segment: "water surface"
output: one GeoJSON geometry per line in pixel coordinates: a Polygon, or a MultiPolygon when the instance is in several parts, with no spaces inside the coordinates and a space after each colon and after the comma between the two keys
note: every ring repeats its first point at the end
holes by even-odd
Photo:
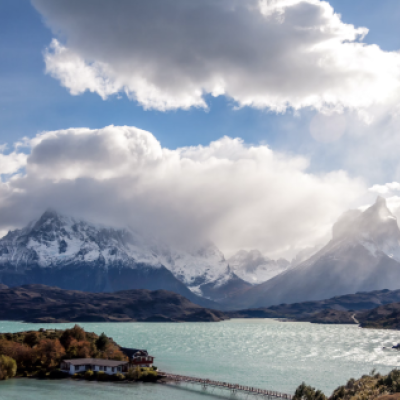
{"type": "MultiPolygon", "coordinates": [[[[383,374],[400,365],[400,352],[382,349],[400,342],[400,331],[362,329],[352,325],[322,325],[292,322],[283,322],[267,319],[235,320],[216,323],[81,323],[86,330],[98,333],[104,332],[122,346],[145,348],[156,357],[155,363],[161,370],[214,379],[289,393],[293,393],[296,387],[304,381],[330,394],[334,388],[344,383],[351,377],[358,377],[369,372],[374,368],[383,374]]],[[[72,389],[77,399],[88,400],[92,398],[114,400],[126,394],[137,400],[158,399],[211,399],[210,391],[203,391],[199,388],[192,392],[182,388],[166,388],[160,385],[121,385],[101,383],[63,381],[53,382],[24,379],[0,383],[0,398],[37,400],[50,398],[63,400],[72,389]],[[24,396],[18,397],[25,390],[24,396]]],[[[13,332],[41,328],[65,328],[74,324],[28,324],[16,322],[0,321],[0,332],[13,332]]],[[[225,395],[223,391],[215,390],[213,394],[225,395]]]]}

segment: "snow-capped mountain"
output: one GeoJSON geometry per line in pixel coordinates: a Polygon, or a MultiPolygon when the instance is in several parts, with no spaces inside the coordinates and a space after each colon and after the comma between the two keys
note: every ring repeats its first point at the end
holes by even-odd
{"type": "Polygon", "coordinates": [[[231,271],[221,252],[211,242],[189,251],[172,248],[154,238],[144,236],[129,228],[117,229],[100,226],[59,214],[53,210],[47,210],[38,220],[31,223],[23,229],[10,232],[0,240],[0,282],[9,286],[31,283],[49,284],[68,289],[77,289],[91,291],[112,291],[139,288],[172,290],[185,296],[198,303],[197,295],[214,299],[222,298],[236,290],[240,290],[247,285],[231,271]]]}
{"type": "Polygon", "coordinates": [[[243,280],[252,284],[259,284],[269,280],[290,268],[290,262],[284,259],[272,260],[267,257],[263,256],[259,250],[253,250],[249,251],[241,250],[228,259],[229,265],[234,273],[243,280]]]}
{"type": "Polygon", "coordinates": [[[292,303],[305,301],[326,299],[335,296],[365,291],[369,291],[381,289],[400,289],[400,231],[396,219],[387,207],[385,199],[378,197],[376,203],[363,212],[356,210],[346,212],[333,227],[332,240],[325,246],[307,260],[264,283],[251,288],[242,295],[231,299],[231,306],[234,302],[237,307],[252,307],[267,306],[284,303],[292,303]]]}

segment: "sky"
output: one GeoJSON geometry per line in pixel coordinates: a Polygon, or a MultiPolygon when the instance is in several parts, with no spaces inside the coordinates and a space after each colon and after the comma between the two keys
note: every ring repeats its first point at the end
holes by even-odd
{"type": "Polygon", "coordinates": [[[22,226],[49,207],[105,223],[119,225],[126,223],[179,241],[187,237],[213,240],[228,256],[240,249],[257,248],[270,257],[294,257],[299,250],[329,240],[331,226],[343,211],[373,202],[377,194],[387,197],[394,214],[399,215],[400,168],[399,149],[400,108],[400,3],[396,0],[330,0],[192,0],[109,1],[105,0],[3,0],[0,5],[0,232],[22,226]]]}

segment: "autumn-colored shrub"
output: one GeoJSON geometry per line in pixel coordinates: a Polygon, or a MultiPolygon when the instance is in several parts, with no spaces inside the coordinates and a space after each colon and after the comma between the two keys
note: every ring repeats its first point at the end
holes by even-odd
{"type": "Polygon", "coordinates": [[[0,355],[0,380],[4,380],[15,376],[16,374],[17,369],[17,365],[16,361],[12,358],[5,355],[0,355]]]}
{"type": "Polygon", "coordinates": [[[55,367],[59,365],[61,360],[66,353],[64,348],[58,339],[53,340],[49,339],[42,339],[39,343],[34,350],[36,357],[40,361],[42,365],[48,368],[55,367]]]}

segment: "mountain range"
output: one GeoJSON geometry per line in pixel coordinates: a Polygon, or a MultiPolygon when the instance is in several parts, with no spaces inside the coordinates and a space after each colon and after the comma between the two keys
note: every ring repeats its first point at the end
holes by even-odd
{"type": "Polygon", "coordinates": [[[10,232],[0,240],[0,282],[10,287],[28,284],[43,284],[68,289],[92,292],[112,292],[131,289],[168,290],[178,293],[203,306],[214,306],[213,300],[219,300],[239,290],[244,290],[252,285],[237,277],[222,254],[214,244],[207,243],[189,251],[172,248],[151,237],[146,237],[129,228],[119,229],[100,226],[59,214],[50,208],[41,217],[24,228],[10,232]]]}
{"type": "Polygon", "coordinates": [[[292,264],[285,260],[271,260],[256,250],[239,252],[227,260],[219,249],[211,241],[188,249],[172,247],[156,238],[141,234],[131,228],[116,228],[106,227],[70,217],[49,209],[39,218],[22,229],[11,231],[0,240],[0,283],[12,287],[28,284],[42,284],[70,290],[79,290],[89,292],[113,292],[132,289],[167,290],[177,293],[202,307],[225,309],[257,308],[288,303],[320,300],[340,295],[384,289],[400,289],[400,232],[396,219],[387,207],[385,199],[378,197],[376,203],[364,211],[356,210],[347,211],[334,225],[330,242],[304,261],[299,255],[292,264]]]}

